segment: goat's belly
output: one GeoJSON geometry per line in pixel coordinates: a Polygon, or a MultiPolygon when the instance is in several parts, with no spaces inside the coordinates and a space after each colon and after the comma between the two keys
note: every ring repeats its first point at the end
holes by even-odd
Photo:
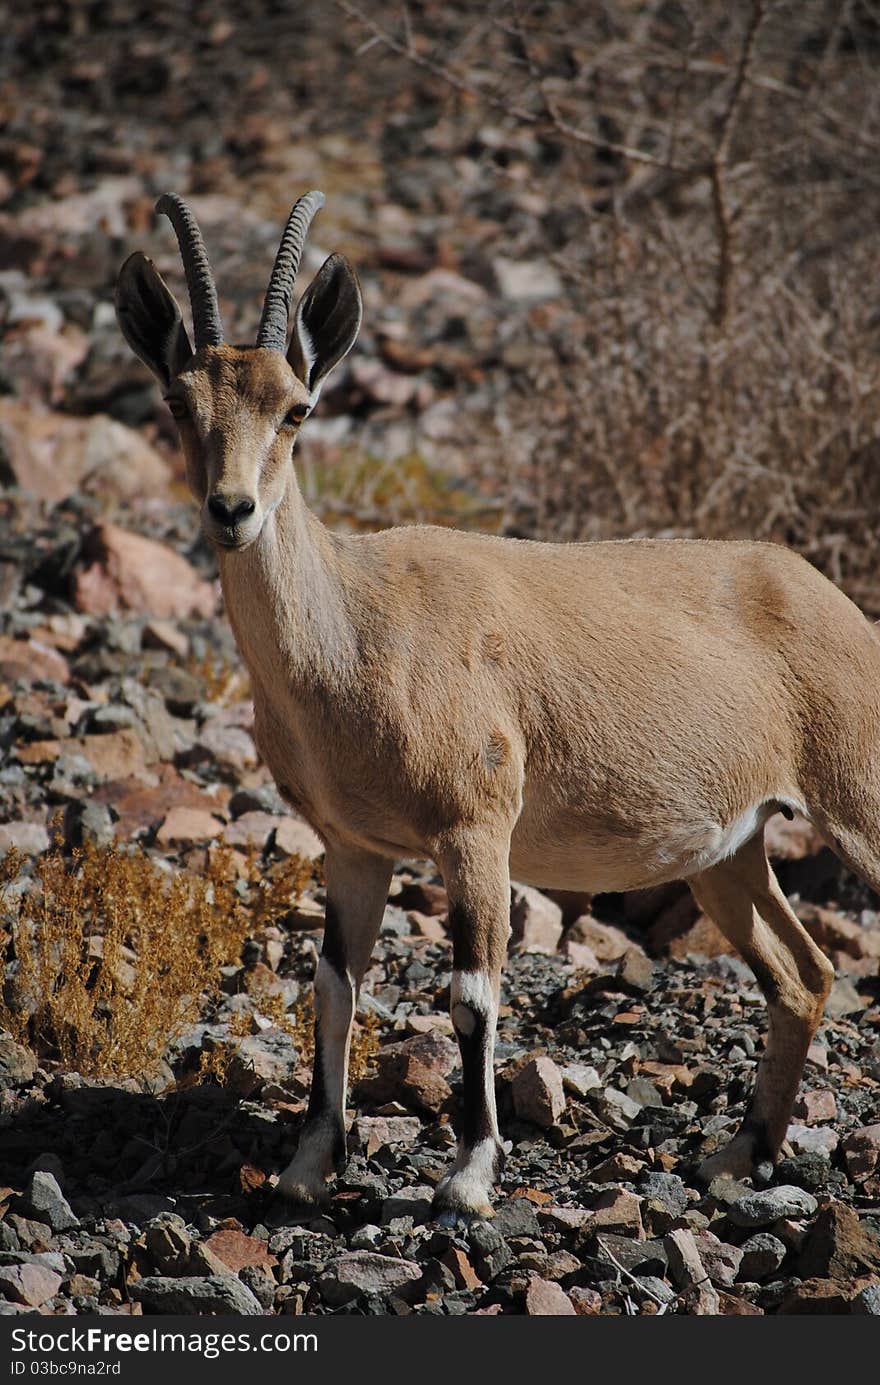
{"type": "Polygon", "coordinates": [[[749,807],[726,824],[704,818],[682,821],[625,835],[578,827],[568,818],[546,824],[524,813],[514,832],[511,844],[511,873],[514,879],[537,886],[595,893],[638,889],[693,876],[734,855],[759,830],[778,805],[764,800],[749,807]]]}

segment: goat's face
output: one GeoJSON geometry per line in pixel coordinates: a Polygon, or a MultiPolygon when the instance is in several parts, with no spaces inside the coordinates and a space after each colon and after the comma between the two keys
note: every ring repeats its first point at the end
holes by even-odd
{"type": "Polygon", "coordinates": [[[296,272],[309,224],[325,200],[321,193],[311,192],[300,198],[290,214],[270,279],[255,347],[225,346],[218,301],[206,252],[192,213],[178,197],[165,195],[156,206],[171,218],[179,240],[191,298],[196,349],[192,348],[177,302],[149,259],[137,252],[122,267],[116,287],[117,317],[130,347],[158,378],[180,433],[190,486],[200,505],[204,534],[218,546],[237,550],[252,544],[283,495],[291,474],[291,453],[299,425],[316,403],[326,376],[352,347],[361,324],[362,305],[357,276],[343,255],[330,255],[298,302],[288,344],[288,313],[296,272]]]}
{"type": "Polygon", "coordinates": [[[201,522],[206,538],[224,549],[242,549],[258,538],[265,520],[280,503],[290,476],[292,451],[298,430],[310,407],[310,395],[282,353],[263,348],[237,348],[224,345],[203,347],[168,385],[164,395],[180,433],[190,488],[200,506],[201,522]]]}

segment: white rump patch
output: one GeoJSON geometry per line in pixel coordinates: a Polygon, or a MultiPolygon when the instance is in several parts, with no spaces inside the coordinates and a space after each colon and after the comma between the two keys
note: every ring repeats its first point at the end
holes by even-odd
{"type": "MultiPolygon", "coordinates": [[[[761,830],[766,822],[785,800],[770,800],[765,800],[748,808],[725,826],[718,824],[707,824],[705,833],[698,832],[689,839],[670,843],[670,859],[686,861],[691,872],[706,870],[732,857],[761,830]]],[[[802,805],[786,802],[786,806],[804,813],[802,805]]]]}

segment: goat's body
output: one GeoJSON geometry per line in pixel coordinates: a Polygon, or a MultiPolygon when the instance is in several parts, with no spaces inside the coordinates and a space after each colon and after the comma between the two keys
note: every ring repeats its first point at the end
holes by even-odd
{"type": "MultiPolygon", "coordinates": [[[[637,888],[696,874],[732,855],[781,804],[833,820],[841,786],[880,758],[880,640],[855,606],[804,560],[784,548],[765,544],[664,540],[553,546],[421,527],[329,541],[324,557],[330,588],[340,580],[337,622],[302,608],[301,586],[291,571],[289,603],[255,602],[268,547],[284,539],[267,527],[255,546],[222,562],[227,606],[253,681],[260,752],[288,797],[322,836],[391,857],[430,856],[461,822],[488,825],[495,813],[514,820],[509,858],[514,877],[533,884],[596,892],[637,888]],[[311,670],[298,644],[308,619],[338,653],[333,673],[311,670]],[[823,741],[820,784],[814,755],[817,734],[823,741]],[[261,605],[271,629],[254,620],[261,605]]],[[[303,553],[292,548],[288,563],[302,563],[303,553]]]]}
{"type": "Polygon", "coordinates": [[[453,950],[450,1012],[461,1052],[463,1108],[457,1160],[436,1191],[435,1206],[447,1218],[489,1215],[501,1148],[495,1109],[493,1047],[501,971],[509,937],[510,875],[540,885],[599,893],[687,878],[699,903],[748,962],[768,1000],[769,1038],[741,1130],[707,1168],[739,1175],[771,1167],[782,1146],[805,1058],[834,974],[780,891],[764,853],[762,823],[780,805],[801,807],[848,863],[880,889],[880,639],[854,606],[806,562],[779,546],[666,540],[555,546],[417,526],[358,537],[330,535],[303,505],[292,463],[293,442],[327,375],[354,343],[362,309],[356,275],[343,258],[331,255],[299,301],[285,357],[287,313],[305,230],[323,198],[310,192],[292,210],[273,269],[255,349],[226,346],[207,257],[192,216],[179,198],[161,200],[179,235],[194,311],[194,353],[177,304],[149,261],[136,253],[123,265],[116,297],[120,323],[132,347],[159,379],[179,426],[191,488],[201,507],[203,529],[217,546],[227,610],[253,683],[256,741],[281,790],[325,840],[326,921],[316,987],[315,1077],[297,1153],[278,1186],[297,1201],[320,1200],[328,1176],[343,1157],[347,1062],[357,991],[381,923],[396,857],[433,857],[446,883],[453,950]]]}

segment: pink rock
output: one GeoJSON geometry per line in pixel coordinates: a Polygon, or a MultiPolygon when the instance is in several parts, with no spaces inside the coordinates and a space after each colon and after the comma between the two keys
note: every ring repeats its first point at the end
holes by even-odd
{"type": "Polygon", "coordinates": [[[69,679],[68,662],[58,650],[36,639],[17,640],[6,636],[0,636],[0,677],[10,681],[23,679],[29,682],[45,679],[60,683],[67,683],[69,679]]]}
{"type": "Polygon", "coordinates": [[[217,838],[223,831],[223,825],[209,812],[203,809],[184,807],[173,807],[165,817],[156,835],[156,842],[164,846],[190,846],[217,838]]]}
{"type": "Polygon", "coordinates": [[[603,1302],[601,1295],[595,1290],[587,1287],[576,1286],[569,1291],[569,1297],[575,1309],[576,1315],[596,1315],[601,1313],[603,1302]]]}
{"type": "Polygon", "coordinates": [[[517,952],[536,952],[555,953],[563,933],[562,910],[558,905],[539,891],[529,886],[514,884],[511,888],[511,929],[510,950],[517,952]]]}
{"type": "Polygon", "coordinates": [[[250,811],[243,814],[225,828],[223,835],[224,845],[240,848],[263,848],[270,833],[282,823],[283,818],[261,811],[250,811]]]}
{"type": "Polygon", "coordinates": [[[806,1124],[811,1125],[824,1121],[836,1120],[837,1111],[835,1096],[832,1090],[828,1089],[806,1090],[799,1097],[794,1108],[794,1114],[806,1124]]]}
{"type": "Polygon", "coordinates": [[[556,1123],[564,1112],[566,1103],[561,1072],[555,1063],[549,1057],[542,1055],[531,1060],[517,1072],[511,1085],[514,1107],[518,1117],[531,1121],[544,1128],[548,1128],[556,1123]]]}
{"type": "Polygon", "coordinates": [[[245,1267],[258,1265],[271,1266],[277,1263],[275,1257],[269,1252],[265,1241],[232,1228],[221,1228],[208,1237],[204,1243],[212,1253],[236,1275],[245,1267]]]}
{"type": "Polygon", "coordinates": [[[614,961],[623,956],[633,945],[631,939],[618,928],[601,923],[589,915],[582,915],[567,931],[565,940],[586,944],[600,962],[614,961]]]}
{"type": "Polygon", "coordinates": [[[448,940],[448,933],[444,922],[439,918],[424,914],[417,910],[410,910],[407,915],[413,934],[434,942],[443,942],[448,940]]]}
{"type": "Polygon", "coordinates": [[[623,1188],[610,1188],[598,1195],[593,1202],[591,1209],[594,1215],[594,1224],[596,1228],[619,1234],[634,1236],[638,1240],[644,1239],[644,1231],[641,1214],[642,1198],[623,1188]]]}
{"type": "Polygon", "coordinates": [[[601,965],[593,949],[585,943],[579,942],[569,938],[562,945],[562,951],[566,961],[578,970],[593,974],[598,972],[601,965]]]}
{"type": "Polygon", "coordinates": [[[83,490],[99,490],[102,496],[125,500],[144,495],[165,495],[171,480],[171,468],[138,432],[103,414],[82,418],[50,411],[12,398],[0,399],[0,437],[7,462],[21,487],[42,498],[56,502],[83,490]]]}
{"type": "Polygon", "coordinates": [[[774,814],[767,822],[765,828],[765,847],[771,859],[788,860],[796,860],[815,855],[824,847],[825,843],[812,823],[799,812],[794,812],[793,817],[789,820],[780,813],[774,814]]]}
{"type": "Polygon", "coordinates": [[[37,764],[50,763],[63,753],[82,755],[88,760],[96,777],[101,781],[128,778],[149,779],[142,742],[133,728],[124,728],[116,732],[67,738],[63,740],[34,741],[18,745],[16,752],[18,760],[24,764],[37,764]]]}
{"type": "Polygon", "coordinates": [[[275,846],[278,851],[287,856],[300,856],[308,860],[315,860],[324,855],[324,846],[320,839],[308,824],[295,817],[286,816],[281,818],[276,829],[275,846]]]}
{"type": "Polygon", "coordinates": [[[85,550],[92,563],[74,576],[73,598],[76,609],[93,615],[106,615],[120,610],[147,613],[160,618],[212,617],[216,612],[217,602],[214,587],[201,579],[186,559],[167,546],[109,523],[101,523],[93,529],[86,542],[85,550]]]}
{"type": "Polygon", "coordinates": [[[60,1288],[62,1281],[62,1276],[47,1266],[31,1263],[25,1263],[18,1265],[0,1265],[0,1296],[30,1307],[39,1307],[55,1296],[60,1288]]]}
{"type": "Polygon", "coordinates": [[[843,1150],[851,1177],[857,1181],[863,1181],[873,1174],[880,1165],[880,1124],[874,1124],[858,1129],[847,1136],[843,1143],[843,1150]]]}
{"type": "Polygon", "coordinates": [[[354,1122],[354,1129],[369,1159],[382,1146],[396,1143],[411,1145],[420,1135],[422,1124],[418,1116],[358,1116],[354,1122]]]}
{"type": "Polygon", "coordinates": [[[48,850],[50,843],[49,835],[45,827],[40,823],[23,821],[0,824],[0,857],[4,856],[13,847],[25,855],[35,855],[48,850]]]}
{"type": "Polygon", "coordinates": [[[240,726],[220,724],[218,719],[213,719],[206,724],[199,738],[199,745],[208,751],[220,767],[234,774],[239,773],[256,765],[258,758],[252,737],[247,730],[240,726]]]}
{"type": "Polygon", "coordinates": [[[531,1316],[551,1316],[576,1315],[576,1310],[568,1296],[559,1284],[536,1275],[531,1275],[526,1293],[526,1313],[531,1316]]]}
{"type": "Polygon", "coordinates": [[[383,1046],[382,1057],[390,1055],[403,1055],[415,1058],[426,1067],[439,1073],[444,1077],[449,1076],[460,1063],[460,1056],[457,1044],[440,1032],[435,1023],[423,1031],[394,1044],[383,1046]]]}

